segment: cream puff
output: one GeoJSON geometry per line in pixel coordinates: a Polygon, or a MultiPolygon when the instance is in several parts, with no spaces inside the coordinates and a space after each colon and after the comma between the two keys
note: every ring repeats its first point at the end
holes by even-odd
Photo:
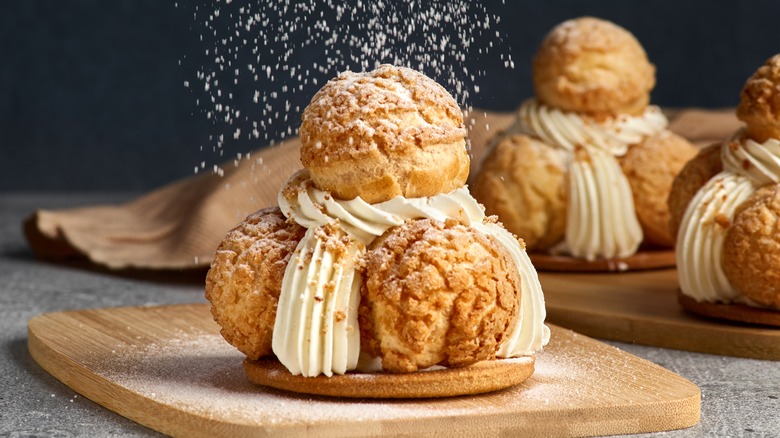
{"type": "Polygon", "coordinates": [[[516,324],[521,286],[519,272],[509,255],[495,239],[455,220],[440,221],[428,219],[410,221],[390,229],[372,243],[366,254],[365,279],[362,289],[359,317],[363,346],[369,354],[382,358],[382,369],[398,372],[411,372],[437,365],[455,367],[495,359],[498,348],[510,328],[516,324]]]}
{"type": "Polygon", "coordinates": [[[587,114],[597,119],[604,119],[621,115],[642,115],[650,102],[650,93],[655,84],[655,66],[649,62],[644,49],[632,34],[614,23],[591,17],[584,17],[564,22],[552,29],[542,42],[533,60],[533,81],[536,97],[542,104],[568,112],[587,114]]]}
{"type": "Polygon", "coordinates": [[[369,203],[383,202],[397,196],[413,198],[431,196],[463,186],[468,176],[470,162],[465,146],[465,128],[460,108],[443,87],[414,70],[383,66],[368,74],[346,72],[325,84],[315,95],[304,111],[300,130],[302,163],[317,186],[342,199],[360,198],[369,203]]]}
{"type": "Polygon", "coordinates": [[[254,212],[227,234],[215,252],[215,258],[206,277],[206,297],[211,303],[211,310],[214,318],[221,327],[221,334],[226,340],[249,358],[256,359],[271,354],[272,332],[278,299],[285,270],[298,243],[303,237],[305,229],[296,223],[287,221],[277,206],[254,212]]]}

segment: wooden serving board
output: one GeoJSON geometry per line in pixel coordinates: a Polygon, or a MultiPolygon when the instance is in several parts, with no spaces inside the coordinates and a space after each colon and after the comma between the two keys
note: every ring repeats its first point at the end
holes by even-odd
{"type": "Polygon", "coordinates": [[[768,360],[780,360],[780,329],[776,328],[698,317],[684,311],[677,299],[678,280],[675,268],[662,270],[608,274],[578,274],[540,273],[540,281],[544,291],[547,308],[548,321],[592,337],[681,350],[768,360]]]}
{"type": "Polygon", "coordinates": [[[355,400],[301,395],[250,385],[242,371],[243,356],[222,339],[205,303],[176,306],[96,309],[45,314],[33,318],[28,325],[30,354],[43,368],[77,392],[126,417],[164,433],[179,436],[263,436],[268,435],[330,437],[403,435],[500,436],[514,435],[575,436],[650,432],[690,427],[700,420],[700,391],[693,383],[656,365],[593,339],[553,326],[551,343],[537,358],[535,375],[520,385],[493,393],[440,399],[378,400],[355,400]]]}

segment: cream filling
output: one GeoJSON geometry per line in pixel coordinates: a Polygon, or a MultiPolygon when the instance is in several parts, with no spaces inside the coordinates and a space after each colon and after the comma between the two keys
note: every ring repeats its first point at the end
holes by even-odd
{"type": "Polygon", "coordinates": [[[343,374],[357,366],[360,342],[356,310],[359,302],[360,288],[360,276],[355,274],[355,263],[365,250],[364,245],[348,236],[337,227],[326,225],[309,229],[299,243],[284,274],[272,339],[272,349],[281,363],[293,374],[307,376],[343,374]]]}
{"type": "Polygon", "coordinates": [[[721,154],[724,170],[749,177],[757,188],[772,183],[780,183],[780,140],[770,139],[763,143],[759,143],[751,139],[747,138],[740,141],[739,138],[742,134],[741,130],[732,140],[722,145],[721,154]]]}
{"type": "Polygon", "coordinates": [[[509,132],[517,132],[538,138],[549,145],[567,152],[569,165],[567,192],[567,223],[564,241],[552,250],[591,260],[598,258],[610,259],[629,256],[635,253],[642,241],[643,234],[635,212],[631,187],[615,157],[624,155],[632,145],[639,143],[646,137],[660,133],[667,128],[668,121],[657,106],[649,106],[641,116],[635,117],[623,115],[600,122],[573,112],[566,112],[542,104],[532,99],[525,102],[518,111],[518,124],[509,132]]]}
{"type": "Polygon", "coordinates": [[[508,358],[529,355],[541,350],[550,340],[550,330],[544,323],[546,316],[546,311],[543,294],[536,270],[527,253],[518,243],[517,238],[502,226],[495,223],[489,223],[479,222],[474,225],[476,229],[495,238],[509,253],[520,272],[521,284],[521,301],[518,310],[517,321],[509,336],[504,339],[497,353],[497,357],[508,358]]]}
{"type": "Polygon", "coordinates": [[[678,276],[682,292],[700,301],[734,301],[739,295],[729,283],[722,268],[723,241],[736,208],[750,196],[755,189],[750,179],[725,170],[712,178],[696,194],[686,210],[681,223],[676,248],[676,255],[678,263],[678,276]]]}
{"type": "Polygon", "coordinates": [[[720,146],[724,170],[709,180],[696,194],[687,207],[677,236],[676,253],[680,286],[682,292],[698,301],[754,304],[734,289],[726,277],[722,267],[723,242],[729,226],[733,221],[736,209],[760,187],[767,184],[780,182],[780,141],[772,139],[760,144],[748,138],[740,142],[741,131],[731,140],[720,146]]]}
{"type": "Polygon", "coordinates": [[[547,143],[573,152],[579,147],[597,148],[607,152],[614,156],[623,156],[631,146],[640,142],[645,138],[663,132],[668,127],[668,120],[657,106],[648,106],[642,115],[638,116],[621,115],[601,122],[574,112],[566,112],[556,108],[547,106],[533,99],[524,102],[518,110],[521,132],[538,138],[547,143]]]}
{"type": "Polygon", "coordinates": [[[300,171],[293,176],[279,193],[278,204],[284,215],[307,229],[338,221],[341,227],[348,233],[367,245],[390,227],[400,225],[407,219],[429,218],[441,221],[448,219],[454,219],[465,225],[471,225],[475,222],[481,222],[485,216],[481,205],[473,198],[465,187],[457,189],[452,192],[431,197],[417,198],[406,198],[399,196],[379,204],[370,204],[358,197],[351,200],[342,200],[332,197],[330,193],[316,188],[305,171],[300,171]]]}
{"type": "Polygon", "coordinates": [[[574,256],[591,260],[598,258],[610,259],[624,257],[634,254],[642,241],[643,234],[635,213],[631,188],[617,161],[605,151],[593,148],[586,157],[576,156],[570,166],[570,181],[565,238],[565,246],[568,252],[574,256]]]}
{"type": "Polygon", "coordinates": [[[549,328],[544,325],[546,314],[543,295],[536,271],[517,239],[500,225],[485,220],[483,208],[464,187],[449,193],[426,198],[396,198],[377,204],[369,204],[358,198],[347,201],[333,198],[329,193],[315,188],[304,170],[294,175],[280,192],[278,199],[281,210],[287,217],[308,229],[298,246],[285,272],[275,321],[272,348],[282,364],[293,374],[308,376],[340,374],[357,368],[360,354],[357,314],[361,276],[355,274],[355,264],[367,245],[386,230],[409,219],[429,218],[442,221],[451,218],[493,237],[506,249],[520,271],[521,283],[521,301],[518,307],[517,323],[500,347],[498,357],[514,357],[533,354],[549,342],[549,328]]]}

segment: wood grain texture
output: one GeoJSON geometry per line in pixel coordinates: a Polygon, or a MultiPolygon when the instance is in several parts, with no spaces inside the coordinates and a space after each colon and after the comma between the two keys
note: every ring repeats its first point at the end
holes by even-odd
{"type": "Polygon", "coordinates": [[[95,309],[44,314],[30,320],[28,346],[32,357],[47,371],[79,393],[120,414],[163,433],[178,436],[412,436],[446,435],[451,436],[577,436],[651,432],[688,427],[698,423],[700,412],[700,391],[694,384],[650,362],[571,331],[552,326],[552,341],[537,358],[535,375],[518,386],[488,394],[437,399],[379,400],[356,400],[302,395],[258,387],[247,381],[242,369],[243,356],[222,340],[205,304],[155,307],[95,309]]]}
{"type": "Polygon", "coordinates": [[[678,281],[675,269],[611,274],[583,274],[539,273],[545,296],[549,322],[559,325],[592,337],[681,350],[768,360],[780,360],[780,329],[699,317],[688,313],[679,305],[677,298],[678,281]]]}

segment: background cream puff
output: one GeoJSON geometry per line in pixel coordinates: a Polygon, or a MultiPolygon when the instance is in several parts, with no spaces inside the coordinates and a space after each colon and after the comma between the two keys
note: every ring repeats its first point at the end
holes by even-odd
{"type": "Polygon", "coordinates": [[[491,140],[488,152],[471,182],[476,198],[484,204],[488,213],[498,215],[509,230],[524,238],[530,251],[564,253],[580,258],[617,258],[631,255],[643,244],[670,247],[675,242],[668,225],[670,215],[667,199],[674,177],[698,150],[686,140],[667,130],[667,120],[657,107],[648,105],[655,80],[655,69],[641,46],[631,33],[610,22],[589,16],[563,22],[551,30],[542,43],[533,61],[533,79],[536,98],[525,102],[518,110],[514,122],[491,140]],[[588,235],[600,236],[601,242],[581,242],[588,235]],[[580,222],[589,222],[577,231],[580,222]]]}

